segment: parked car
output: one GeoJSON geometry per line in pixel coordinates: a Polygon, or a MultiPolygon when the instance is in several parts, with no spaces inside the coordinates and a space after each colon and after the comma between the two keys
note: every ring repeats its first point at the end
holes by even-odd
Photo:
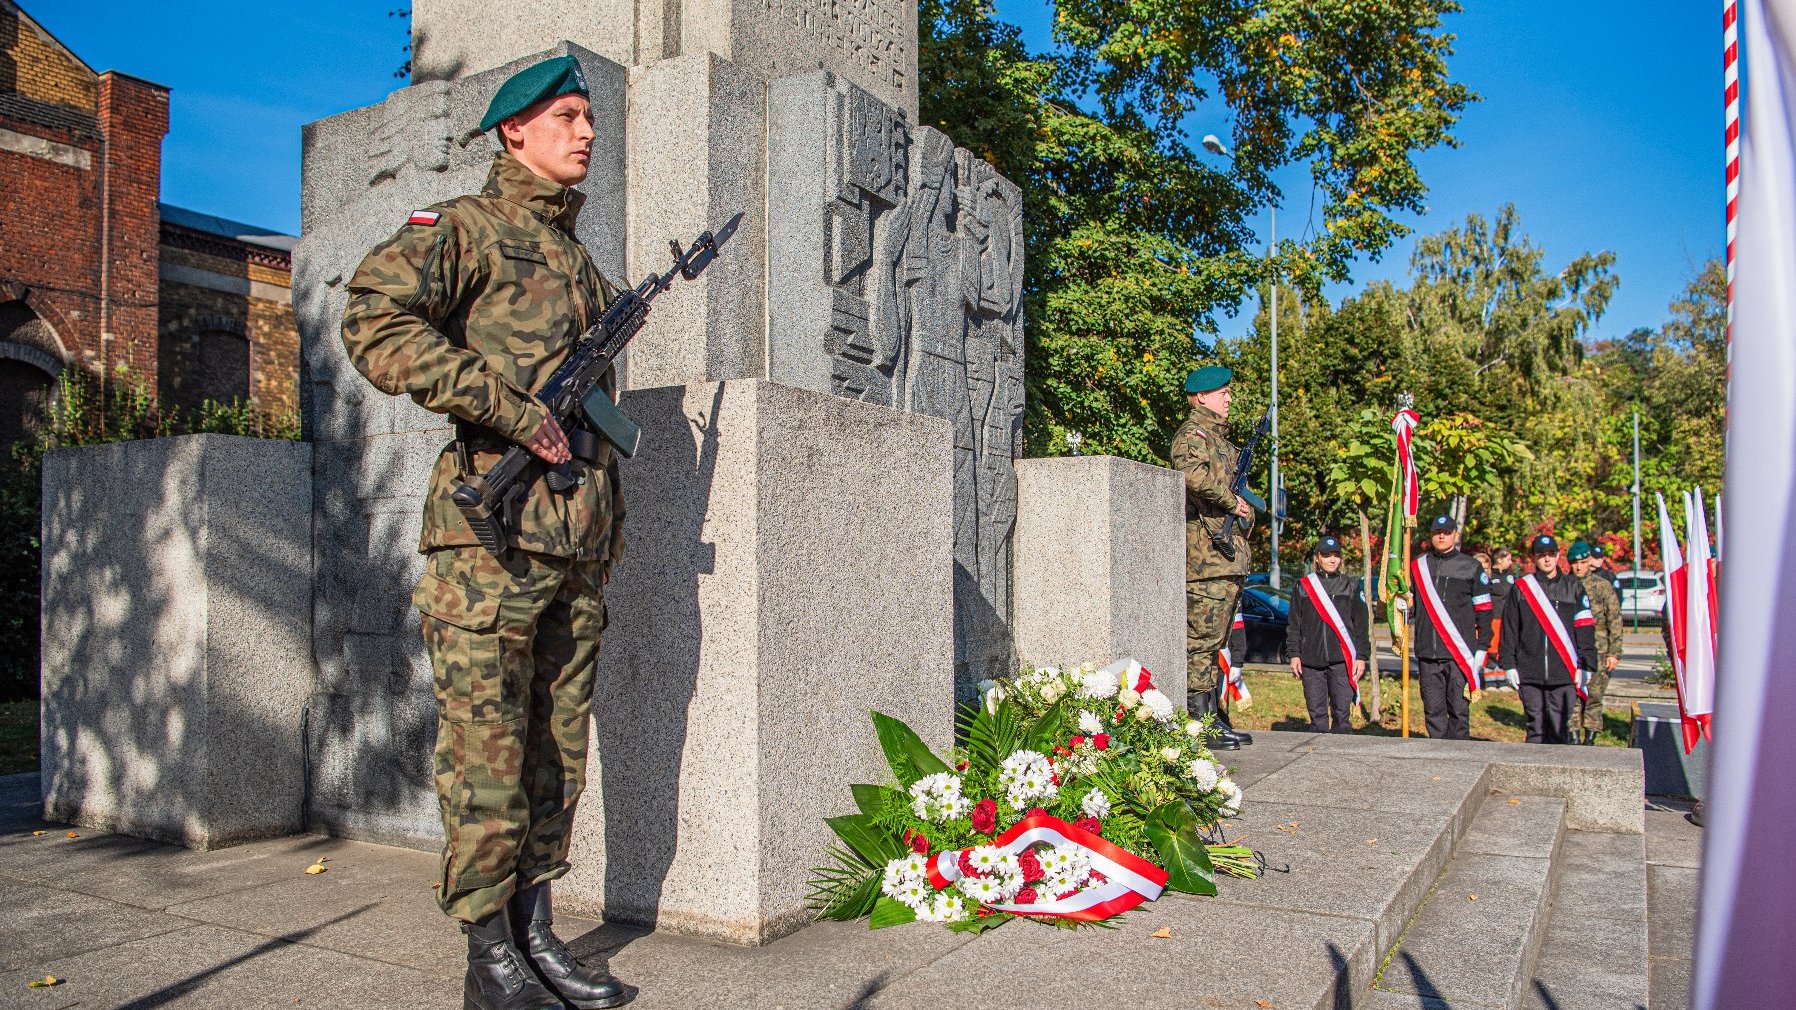
{"type": "Polygon", "coordinates": [[[1657,623],[1661,620],[1666,601],[1666,590],[1665,579],[1662,573],[1648,570],[1630,570],[1617,573],[1616,586],[1620,598],[1621,612],[1623,619],[1657,623]]]}
{"type": "Polygon", "coordinates": [[[1287,637],[1290,601],[1288,591],[1274,590],[1266,585],[1251,585],[1243,590],[1240,607],[1244,620],[1247,641],[1246,656],[1241,659],[1242,663],[1288,664],[1287,637]]]}

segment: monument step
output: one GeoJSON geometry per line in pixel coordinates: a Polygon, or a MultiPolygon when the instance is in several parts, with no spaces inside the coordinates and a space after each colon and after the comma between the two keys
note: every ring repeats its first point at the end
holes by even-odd
{"type": "Polygon", "coordinates": [[[1553,900],[1541,948],[1522,1005],[1526,1010],[1645,1010],[1649,1005],[1649,979],[1646,851],[1644,836],[1568,830],[1554,869],[1553,900]]]}
{"type": "Polygon", "coordinates": [[[1489,793],[1434,885],[1387,956],[1372,984],[1375,1006],[1448,1007],[1475,1010],[1515,1010],[1523,1005],[1549,917],[1557,863],[1565,837],[1566,801],[1559,798],[1512,795],[1496,791],[1489,793]]]}

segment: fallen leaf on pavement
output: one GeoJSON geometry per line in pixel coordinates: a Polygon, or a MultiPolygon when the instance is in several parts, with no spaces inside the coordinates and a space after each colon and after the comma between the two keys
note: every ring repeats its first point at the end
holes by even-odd
{"type": "Polygon", "coordinates": [[[1288,834],[1295,834],[1299,826],[1299,822],[1294,821],[1283,824],[1275,825],[1275,830],[1288,834]]]}
{"type": "Polygon", "coordinates": [[[320,857],[315,863],[305,868],[304,873],[311,875],[321,874],[327,872],[327,868],[321,864],[327,861],[327,857],[320,857]]]}
{"type": "Polygon", "coordinates": [[[1520,805],[1522,801],[1518,798],[1510,798],[1507,802],[1511,805],[1520,805]]]}
{"type": "Polygon", "coordinates": [[[1366,842],[1367,845],[1376,845],[1379,839],[1373,838],[1371,839],[1367,839],[1366,842]]]}
{"type": "Polygon", "coordinates": [[[1170,927],[1163,927],[1149,935],[1153,938],[1162,939],[1171,938],[1171,932],[1170,927]]]}
{"type": "Polygon", "coordinates": [[[42,830],[34,830],[32,833],[33,837],[40,837],[46,835],[48,831],[42,830]]]}
{"type": "Polygon", "coordinates": [[[1255,1000],[1255,1006],[1263,1010],[1273,1010],[1275,1004],[1268,1000],[1261,999],[1259,1000],[1255,1000]]]}
{"type": "Polygon", "coordinates": [[[66,833],[66,838],[74,839],[79,837],[78,832],[70,831],[66,833]]]}
{"type": "Polygon", "coordinates": [[[56,986],[61,984],[65,981],[51,974],[47,974],[42,980],[34,980],[28,983],[28,987],[33,988],[47,988],[56,986]]]}
{"type": "Polygon", "coordinates": [[[1475,902],[1478,900],[1478,896],[1474,893],[1475,894],[1469,894],[1467,900],[1471,902],[1475,902]]]}

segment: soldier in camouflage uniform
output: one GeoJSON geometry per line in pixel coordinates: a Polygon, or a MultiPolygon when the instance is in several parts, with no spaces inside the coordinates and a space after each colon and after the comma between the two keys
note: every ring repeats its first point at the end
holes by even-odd
{"type": "Polygon", "coordinates": [[[611,1007],[624,1000],[623,988],[604,972],[579,965],[550,929],[549,882],[566,874],[575,807],[585,785],[589,719],[600,635],[607,622],[602,589],[621,553],[623,505],[610,448],[584,432],[570,440],[533,395],[617,293],[573,234],[594,133],[583,75],[571,56],[528,67],[501,86],[480,128],[497,130],[502,144],[482,191],[412,213],[400,231],[368,254],[350,282],[342,336],[352,362],[377,387],[454,418],[458,439],[442,452],[431,475],[420,546],[428,562],[414,594],[434,672],[439,714],[434,773],[446,833],[438,903],[470,936],[464,1006],[486,1010],[611,1007]],[[545,464],[569,467],[579,483],[563,493],[550,490],[539,465],[500,557],[484,551],[449,496],[462,473],[487,470],[512,443],[527,446],[545,464]]]}
{"type": "Polygon", "coordinates": [[[1227,726],[1218,702],[1218,651],[1225,646],[1250,563],[1246,529],[1250,527],[1254,509],[1230,489],[1240,451],[1228,441],[1226,421],[1232,399],[1229,368],[1210,366],[1191,372],[1184,386],[1193,410],[1172,438],[1171,463],[1185,476],[1187,536],[1188,679],[1187,709],[1196,716],[1214,712],[1224,734],[1213,746],[1232,750],[1252,739],[1227,726]],[[1234,558],[1225,557],[1213,541],[1231,513],[1247,520],[1232,536],[1234,558]]]}
{"type": "Polygon", "coordinates": [[[1603,698],[1611,672],[1619,665],[1623,644],[1623,623],[1618,595],[1608,580],[1597,571],[1599,560],[1592,548],[1580,539],[1566,551],[1574,573],[1584,586],[1596,624],[1595,635],[1598,654],[1596,670],[1592,673],[1573,734],[1575,743],[1593,744],[1603,725],[1603,698]]]}

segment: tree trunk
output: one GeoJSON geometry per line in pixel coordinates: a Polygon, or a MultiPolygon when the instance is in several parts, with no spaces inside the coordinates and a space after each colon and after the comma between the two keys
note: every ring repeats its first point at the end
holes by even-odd
{"type": "Polygon", "coordinates": [[[1378,655],[1378,650],[1372,635],[1374,629],[1376,610],[1374,599],[1373,564],[1369,520],[1367,513],[1361,508],[1358,512],[1365,569],[1363,577],[1363,593],[1366,610],[1368,640],[1372,642],[1367,670],[1368,690],[1362,693],[1368,707],[1367,716],[1369,723],[1378,724],[1382,722],[1382,710],[1378,655]]]}

